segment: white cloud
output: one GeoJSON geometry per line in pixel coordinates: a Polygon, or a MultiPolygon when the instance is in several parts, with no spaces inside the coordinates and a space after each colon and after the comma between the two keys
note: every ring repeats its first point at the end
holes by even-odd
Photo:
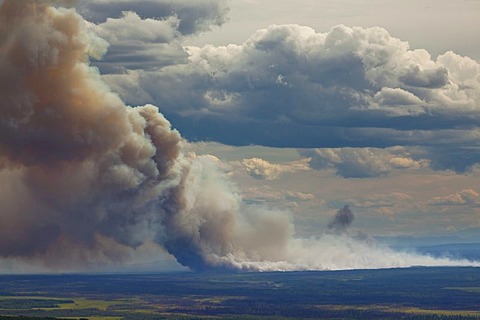
{"type": "Polygon", "coordinates": [[[389,164],[392,168],[404,169],[413,168],[419,168],[423,166],[427,165],[426,161],[417,161],[411,158],[405,157],[395,156],[391,158],[390,157],[389,164]]]}
{"type": "Polygon", "coordinates": [[[154,42],[160,43],[172,41],[178,34],[179,19],[175,16],[170,16],[165,19],[158,20],[148,18],[143,20],[137,13],[130,11],[126,11],[121,18],[107,18],[106,22],[94,26],[94,28],[97,32],[97,34],[110,42],[131,41],[154,42]]]}
{"type": "Polygon", "coordinates": [[[337,175],[347,178],[363,178],[384,176],[395,169],[418,169],[427,164],[427,160],[422,160],[418,161],[411,158],[409,154],[404,148],[395,147],[386,149],[366,148],[337,148],[313,149],[301,150],[299,154],[310,158],[310,166],[316,170],[334,169],[337,175]]]}
{"type": "Polygon", "coordinates": [[[444,206],[465,205],[480,205],[480,194],[476,190],[470,189],[465,189],[458,192],[444,196],[433,197],[428,203],[435,206],[444,206]]]}
{"type": "Polygon", "coordinates": [[[477,37],[476,30],[480,29],[480,23],[478,16],[480,4],[476,1],[421,0],[405,0],[401,1],[391,0],[371,0],[367,1],[347,0],[298,1],[294,0],[264,0],[260,1],[244,0],[231,1],[230,21],[225,26],[210,33],[204,34],[198,39],[193,39],[191,43],[211,43],[217,45],[221,45],[229,43],[240,43],[255,31],[269,25],[291,23],[309,26],[316,30],[326,30],[341,23],[345,24],[365,27],[374,26],[382,26],[400,38],[408,39],[413,48],[426,48],[435,56],[449,50],[453,50],[463,55],[472,56],[478,60],[480,56],[474,39],[477,37]],[[444,18],[448,16],[448,24],[444,18]]]}
{"type": "Polygon", "coordinates": [[[209,140],[238,145],[256,144],[289,147],[384,147],[403,144],[414,145],[470,146],[478,140],[480,93],[479,63],[474,60],[448,52],[434,59],[425,49],[412,50],[407,42],[393,37],[385,30],[379,27],[367,28],[338,26],[325,33],[318,33],[311,28],[297,25],[273,25],[266,29],[259,30],[243,43],[224,46],[187,47],[188,63],[168,66],[152,72],[139,71],[126,74],[109,76],[107,80],[126,100],[140,103],[138,94],[139,90],[158,104],[173,123],[188,138],[195,140],[209,140]]]}
{"type": "Polygon", "coordinates": [[[316,198],[312,193],[306,193],[295,191],[286,191],[285,196],[286,200],[304,201],[312,200],[316,198]]]}
{"type": "Polygon", "coordinates": [[[248,159],[245,159],[241,162],[246,172],[253,177],[258,179],[273,180],[278,179],[281,174],[288,172],[293,172],[309,170],[309,167],[307,161],[303,160],[285,163],[279,164],[272,163],[262,159],[258,158],[252,158],[248,159]]]}

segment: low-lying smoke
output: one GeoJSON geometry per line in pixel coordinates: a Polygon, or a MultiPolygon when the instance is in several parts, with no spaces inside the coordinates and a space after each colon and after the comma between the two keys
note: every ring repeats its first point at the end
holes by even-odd
{"type": "MultiPolygon", "coordinates": [[[[470,264],[466,261],[454,261],[394,252],[356,241],[345,235],[326,235],[318,239],[295,239],[294,226],[288,213],[244,203],[213,157],[198,157],[183,150],[185,142],[155,106],[128,107],[102,82],[96,70],[89,65],[89,59],[99,57],[105,50],[106,43],[87,31],[85,22],[73,9],[57,8],[47,1],[23,0],[4,0],[0,8],[0,182],[0,257],[25,261],[39,261],[48,268],[70,269],[77,266],[129,259],[138,248],[153,244],[167,250],[182,264],[196,270],[215,268],[251,270],[289,270],[367,268],[425,265],[470,264]]],[[[354,216],[346,206],[337,215],[331,226],[335,229],[347,228],[354,216]]]]}

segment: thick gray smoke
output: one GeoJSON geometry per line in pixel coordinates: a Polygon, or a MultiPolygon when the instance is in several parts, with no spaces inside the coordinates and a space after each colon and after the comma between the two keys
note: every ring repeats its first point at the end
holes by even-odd
{"type": "Polygon", "coordinates": [[[345,205],[344,207],[338,210],[333,219],[328,225],[328,228],[333,231],[338,233],[345,232],[347,229],[352,223],[354,219],[354,215],[349,206],[345,205]]]}
{"type": "Polygon", "coordinates": [[[342,236],[327,235],[319,239],[302,240],[294,238],[294,228],[289,214],[244,203],[213,157],[200,157],[184,152],[185,143],[154,105],[129,108],[101,81],[97,71],[89,65],[89,58],[99,58],[105,49],[105,42],[88,32],[84,20],[72,9],[56,8],[46,1],[24,0],[4,0],[0,7],[0,225],[0,258],[40,262],[47,267],[65,269],[105,262],[118,262],[129,258],[133,252],[146,245],[155,245],[168,251],[182,264],[196,270],[215,268],[254,270],[280,270],[370,268],[413,265],[469,264],[465,261],[451,261],[393,252],[387,249],[375,248],[342,236]]]}
{"type": "Polygon", "coordinates": [[[180,178],[182,141],[179,135],[153,106],[129,108],[102,83],[95,71],[88,64],[89,56],[99,57],[104,50],[103,42],[86,32],[84,21],[72,10],[52,8],[44,1],[4,1],[0,9],[0,36],[2,45],[0,53],[0,122],[1,191],[0,198],[0,255],[7,257],[39,257],[49,263],[76,264],[83,261],[121,258],[126,247],[134,247],[155,238],[162,228],[162,216],[154,212],[154,204],[166,198],[172,185],[177,185],[180,178]]]}
{"type": "Polygon", "coordinates": [[[39,259],[48,264],[74,265],[100,260],[122,260],[134,248],[149,242],[157,243],[176,256],[179,262],[194,269],[202,269],[220,264],[215,259],[232,253],[235,244],[246,251],[242,254],[272,257],[269,248],[282,245],[291,235],[291,224],[286,215],[259,209],[241,217],[241,201],[211,158],[202,158],[184,154],[181,138],[154,106],[129,108],[103,84],[95,70],[89,66],[89,57],[99,57],[104,50],[104,42],[88,33],[83,19],[72,10],[51,7],[47,2],[31,1],[5,1],[0,8],[0,36],[2,40],[0,63],[0,145],[2,189],[0,193],[0,256],[39,259]],[[246,233],[251,233],[246,241],[241,239],[246,233]]]}

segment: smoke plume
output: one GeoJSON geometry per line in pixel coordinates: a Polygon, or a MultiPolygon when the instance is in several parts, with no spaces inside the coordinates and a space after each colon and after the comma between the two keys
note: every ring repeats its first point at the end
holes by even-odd
{"type": "Polygon", "coordinates": [[[349,226],[350,226],[354,219],[354,215],[349,206],[345,205],[344,207],[338,210],[333,219],[328,225],[328,228],[333,231],[338,233],[345,232],[349,226]]]}
{"type": "MultiPolygon", "coordinates": [[[[105,262],[121,262],[144,245],[155,244],[175,256],[178,262],[195,270],[214,268],[253,270],[285,270],[367,268],[406,266],[414,264],[433,265],[466,264],[470,262],[439,259],[394,252],[388,249],[376,248],[341,235],[326,235],[318,239],[295,239],[294,226],[288,213],[244,203],[214,158],[185,153],[185,142],[155,106],[128,107],[101,81],[97,70],[89,65],[90,58],[99,58],[106,49],[106,42],[88,32],[85,21],[74,10],[52,6],[53,2],[29,0],[4,0],[0,9],[0,172],[0,258],[40,262],[47,267],[65,269],[105,262]]],[[[333,228],[345,228],[351,221],[351,213],[347,207],[339,211],[333,228]]]]}

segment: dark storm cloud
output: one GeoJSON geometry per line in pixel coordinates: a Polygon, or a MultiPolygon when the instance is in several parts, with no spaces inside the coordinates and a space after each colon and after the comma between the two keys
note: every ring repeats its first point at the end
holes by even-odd
{"type": "Polygon", "coordinates": [[[178,42],[166,43],[157,43],[146,45],[132,40],[127,43],[118,43],[115,45],[110,45],[107,53],[104,59],[95,62],[94,64],[101,72],[106,74],[117,73],[124,73],[130,70],[140,70],[138,69],[154,70],[168,65],[185,63],[187,60],[187,54],[178,42]]]}
{"type": "Polygon", "coordinates": [[[418,159],[422,158],[430,160],[430,167],[435,170],[451,170],[460,173],[467,173],[476,167],[480,162],[480,148],[472,144],[471,146],[455,147],[456,146],[446,147],[434,147],[412,148],[412,156],[418,159]]]}
{"type": "Polygon", "coordinates": [[[204,0],[200,1],[194,0],[144,0],[140,1],[134,0],[87,0],[77,2],[77,7],[80,13],[88,20],[98,24],[104,22],[109,18],[119,18],[127,11],[135,12],[143,18],[150,18],[160,20],[173,16],[177,16],[179,20],[179,31],[184,35],[186,35],[208,30],[214,25],[221,25],[226,22],[226,15],[228,11],[228,7],[225,0],[204,0]]]}
{"type": "Polygon", "coordinates": [[[209,30],[213,26],[218,26],[225,22],[228,9],[224,0],[191,1],[185,0],[180,1],[164,0],[130,1],[106,1],[80,1],[76,3],[80,13],[93,22],[90,26],[99,36],[108,41],[110,47],[105,57],[95,65],[100,68],[102,73],[122,73],[128,70],[154,70],[167,65],[187,63],[187,54],[180,44],[181,39],[186,36],[209,30]]]}

